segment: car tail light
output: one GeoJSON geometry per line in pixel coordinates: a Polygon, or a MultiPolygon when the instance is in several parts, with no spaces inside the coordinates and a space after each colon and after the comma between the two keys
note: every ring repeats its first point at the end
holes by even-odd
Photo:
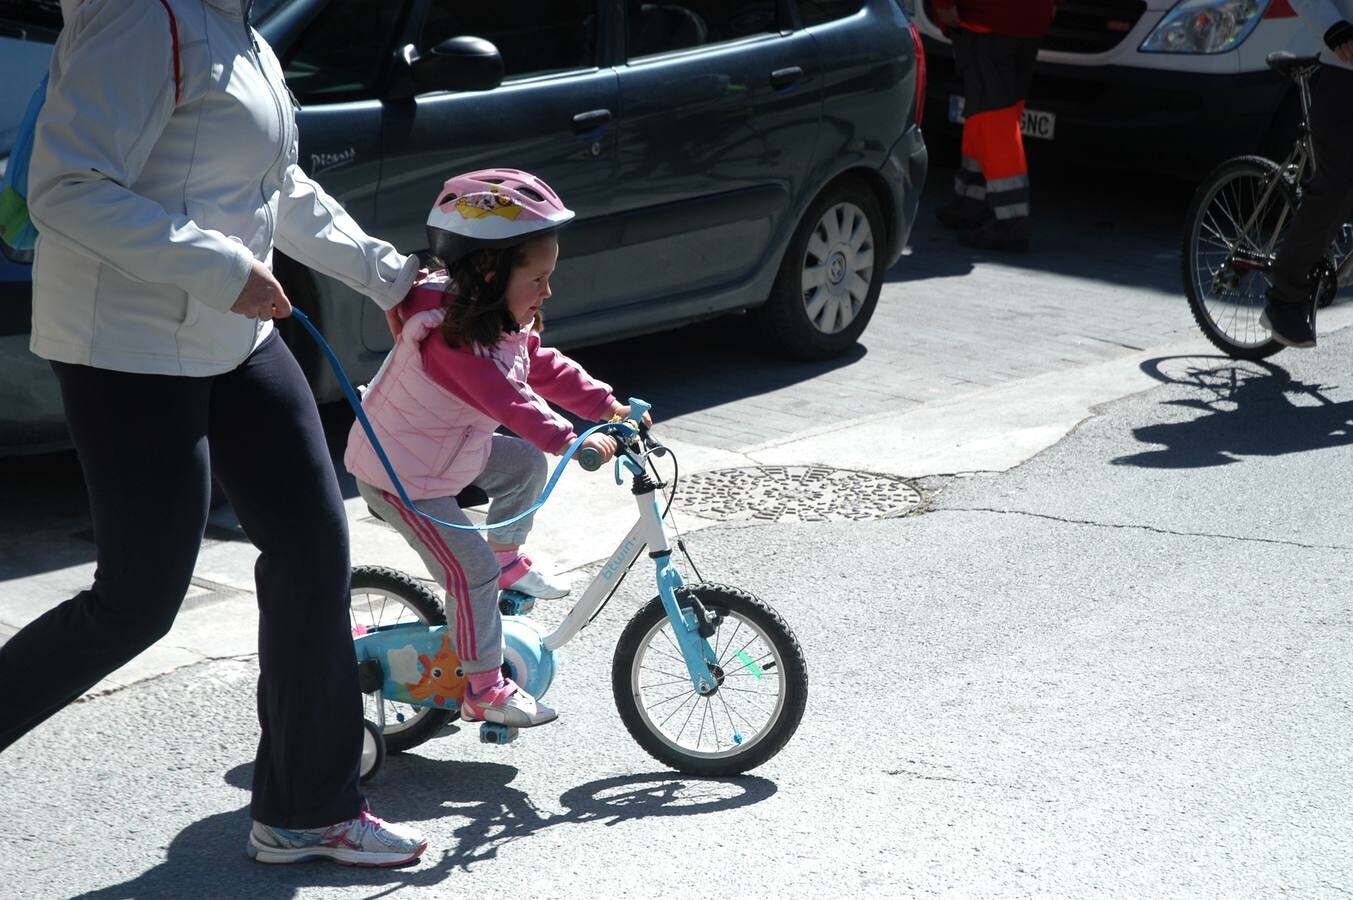
{"type": "Polygon", "coordinates": [[[926,63],[925,54],[919,31],[914,23],[909,23],[915,49],[916,69],[916,84],[915,125],[920,126],[922,122],[926,92],[926,63]]]}

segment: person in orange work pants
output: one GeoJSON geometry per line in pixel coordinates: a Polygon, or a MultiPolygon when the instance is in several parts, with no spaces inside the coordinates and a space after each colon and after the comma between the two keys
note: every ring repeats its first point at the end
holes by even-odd
{"type": "Polygon", "coordinates": [[[982,249],[1027,252],[1030,238],[1030,184],[1021,131],[1021,120],[1039,46],[1052,21],[1056,0],[934,0],[935,19],[952,41],[956,66],[963,80],[965,121],[963,129],[960,167],[955,176],[955,198],[936,212],[943,225],[958,230],[961,242],[982,249]]]}

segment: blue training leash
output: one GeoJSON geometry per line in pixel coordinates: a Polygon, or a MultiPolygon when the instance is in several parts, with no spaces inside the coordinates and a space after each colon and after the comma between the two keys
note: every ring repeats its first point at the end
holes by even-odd
{"type": "Polygon", "coordinates": [[[292,314],[313,337],[327,358],[344,391],[348,401],[405,506],[427,520],[442,526],[460,530],[485,531],[510,525],[533,513],[544,505],[569,462],[587,437],[611,423],[602,423],[589,428],[576,438],[562,458],[535,504],[505,521],[480,525],[466,525],[444,521],[420,509],[408,496],[372,427],[362,407],[360,398],[344,371],[335,353],[307,315],[293,305],[292,314]]]}

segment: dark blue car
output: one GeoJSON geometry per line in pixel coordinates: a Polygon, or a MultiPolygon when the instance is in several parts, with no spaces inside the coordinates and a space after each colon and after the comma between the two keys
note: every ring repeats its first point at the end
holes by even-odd
{"type": "MultiPolygon", "coordinates": [[[[898,259],[912,226],[928,160],[917,120],[923,78],[918,39],[898,0],[689,0],[680,4],[630,0],[255,0],[254,23],[275,48],[300,103],[301,162],[369,231],[410,252],[427,247],[423,222],[443,180],[456,172],[497,165],[524,169],[545,178],[579,216],[563,233],[546,340],[564,347],[603,342],[743,309],[752,313],[729,324],[792,358],[822,358],[843,352],[856,342],[872,315],[886,269],[898,259]]],[[[0,449],[34,448],[64,441],[57,394],[44,364],[27,354],[27,286],[22,273],[0,268],[0,449]]],[[[338,284],[279,257],[276,270],[293,302],[316,318],[356,381],[369,377],[392,344],[380,309],[338,284]]],[[[60,24],[55,2],[0,3],[0,58],[15,41],[51,43],[60,24]]],[[[338,397],[336,384],[304,333],[281,322],[321,401],[338,397]]]]}

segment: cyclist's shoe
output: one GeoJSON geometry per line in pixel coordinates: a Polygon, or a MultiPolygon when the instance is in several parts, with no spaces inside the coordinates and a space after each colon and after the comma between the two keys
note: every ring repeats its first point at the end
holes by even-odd
{"type": "Polygon", "coordinates": [[[935,212],[937,220],[945,227],[958,230],[975,228],[983,224],[991,216],[984,203],[971,198],[957,197],[946,205],[936,208],[935,212]]]}
{"type": "Polygon", "coordinates": [[[1316,336],[1310,320],[1309,304],[1278,302],[1269,299],[1260,318],[1260,324],[1270,332],[1274,340],[1288,347],[1301,348],[1316,347],[1316,336]]]}
{"type": "Polygon", "coordinates": [[[342,865],[370,867],[390,867],[406,865],[416,861],[426,849],[427,841],[422,835],[408,827],[388,823],[376,817],[364,808],[359,816],[325,828],[307,829],[285,829],[254,822],[247,843],[247,854],[259,863],[289,863],[328,858],[342,865]]]}
{"type": "Polygon", "coordinates": [[[549,723],[557,718],[557,711],[542,704],[510,679],[503,678],[495,685],[480,693],[474,693],[468,686],[463,696],[460,708],[461,718],[467,722],[480,721],[495,723],[517,728],[532,727],[549,723]]]}
{"type": "Polygon", "coordinates": [[[571,589],[567,583],[561,583],[548,578],[532,565],[530,558],[520,554],[510,563],[502,568],[499,579],[499,588],[503,590],[514,590],[539,599],[557,599],[567,596],[571,589]]]}
{"type": "Polygon", "coordinates": [[[1013,219],[993,219],[974,229],[959,232],[959,241],[965,245],[979,249],[1022,253],[1028,251],[1030,240],[1030,228],[1027,216],[1013,219]]]}

